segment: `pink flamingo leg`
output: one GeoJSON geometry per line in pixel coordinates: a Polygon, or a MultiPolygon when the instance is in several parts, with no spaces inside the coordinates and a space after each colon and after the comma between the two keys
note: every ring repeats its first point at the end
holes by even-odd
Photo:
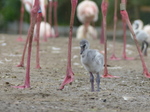
{"type": "Polygon", "coordinates": [[[28,53],[27,64],[26,73],[25,82],[23,86],[12,86],[15,88],[21,88],[19,89],[29,88],[30,86],[30,65],[31,51],[32,45],[33,35],[34,27],[36,23],[37,13],[40,7],[39,6],[39,0],[36,0],[33,7],[31,11],[31,22],[28,33],[28,37],[27,37],[29,40],[28,53]]]}
{"type": "Polygon", "coordinates": [[[39,59],[40,61],[39,48],[39,35],[40,29],[40,25],[42,18],[42,13],[38,13],[37,20],[37,26],[36,30],[37,36],[37,46],[36,59],[36,67],[37,69],[41,69],[39,59]]]}
{"type": "Polygon", "coordinates": [[[17,41],[21,42],[22,40],[23,42],[22,33],[22,28],[23,24],[22,26],[23,23],[24,11],[23,1],[21,1],[22,3],[21,2],[21,7],[20,14],[21,12],[20,19],[19,32],[19,38],[18,36],[17,41]]]}
{"type": "MultiPolygon", "coordinates": [[[[136,37],[136,36],[132,28],[132,26],[129,19],[128,14],[124,7],[126,6],[124,6],[122,10],[121,8],[121,12],[120,10],[122,16],[125,20],[134,38],[135,43],[138,51],[139,53],[143,68],[143,75],[148,78],[150,78],[150,73],[149,73],[147,68],[142,54],[137,40],[136,37]]],[[[122,0],[122,3],[120,4],[125,5],[125,2],[122,0]]]]}
{"type": "MultiPolygon", "coordinates": [[[[24,67],[24,60],[26,49],[28,42],[29,38],[28,40],[29,37],[27,37],[24,48],[22,56],[21,61],[19,65],[16,66],[19,67],[24,67]]],[[[29,5],[31,8],[32,6],[33,5],[29,2],[23,2],[29,5]]],[[[30,19],[31,21],[31,16],[30,19]]],[[[22,27],[21,28],[22,30],[22,27]]],[[[28,32],[29,32],[29,31],[28,30],[28,32]]]]}
{"type": "Polygon", "coordinates": [[[101,6],[103,21],[103,26],[102,24],[103,29],[104,33],[103,31],[104,37],[104,52],[105,50],[104,58],[105,64],[104,71],[104,75],[101,77],[108,78],[119,78],[117,76],[113,76],[109,74],[108,75],[107,62],[107,42],[106,29],[106,18],[108,6],[108,0],[103,0],[101,6]]]}
{"type": "Polygon", "coordinates": [[[28,36],[26,40],[26,41],[23,52],[20,64],[16,66],[19,67],[24,67],[24,59],[27,46],[29,38],[28,36]]]}
{"type": "MultiPolygon", "coordinates": [[[[49,0],[49,23],[51,26],[52,28],[52,13],[53,1],[51,0],[49,0]]],[[[50,33],[50,37],[53,37],[52,33],[51,35],[50,33]]]]}
{"type": "Polygon", "coordinates": [[[104,33],[103,25],[103,21],[101,24],[101,29],[100,33],[101,31],[100,38],[100,44],[104,44],[104,36],[103,31],[104,33]]]}
{"type": "Polygon", "coordinates": [[[74,78],[74,74],[71,67],[71,55],[72,41],[72,32],[73,28],[74,18],[76,8],[78,0],[71,0],[72,10],[71,11],[70,26],[69,38],[68,47],[68,60],[67,64],[66,77],[65,76],[64,80],[59,89],[62,90],[66,84],[71,83],[73,82],[74,78]]]}
{"type": "MultiPolygon", "coordinates": [[[[47,38],[46,31],[46,23],[44,26],[45,31],[44,29],[44,40],[42,40],[46,42],[48,37],[47,38]]],[[[47,6],[47,5],[46,2],[44,7],[45,9],[44,20],[45,24],[47,20],[46,21],[47,15],[46,17],[47,11],[46,12],[47,6]]]]}
{"type": "Polygon", "coordinates": [[[116,57],[115,54],[115,48],[116,34],[116,30],[117,16],[117,4],[118,0],[115,0],[115,4],[114,17],[114,28],[113,41],[113,52],[111,57],[109,58],[112,60],[120,60],[120,58],[116,57]]]}
{"type": "Polygon", "coordinates": [[[57,13],[58,1],[56,0],[53,2],[54,10],[54,26],[55,36],[53,37],[58,37],[59,35],[58,28],[57,17],[57,13]]]}
{"type": "MultiPolygon", "coordinates": [[[[123,30],[123,35],[124,41],[123,50],[123,54],[122,58],[125,60],[133,60],[135,58],[131,57],[127,57],[126,54],[126,21],[123,17],[122,15],[123,30]]],[[[126,4],[126,0],[125,0],[121,2],[125,3],[123,4],[126,4]]]]}
{"type": "Polygon", "coordinates": [[[122,16],[123,26],[123,35],[124,41],[123,50],[123,54],[122,58],[125,60],[133,60],[135,58],[131,57],[127,57],[126,54],[126,22],[122,16]]]}
{"type": "Polygon", "coordinates": [[[83,35],[84,33],[84,38],[86,38],[87,30],[88,32],[88,27],[90,24],[89,20],[88,22],[87,20],[84,24],[84,29],[85,27],[84,31],[83,35]]]}

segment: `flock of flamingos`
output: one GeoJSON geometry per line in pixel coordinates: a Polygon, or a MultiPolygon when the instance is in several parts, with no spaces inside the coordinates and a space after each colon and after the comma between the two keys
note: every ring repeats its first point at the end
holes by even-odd
{"type": "MultiPolygon", "coordinates": [[[[16,66],[21,67],[25,66],[24,65],[24,57],[26,52],[26,48],[28,50],[27,63],[26,73],[24,85],[20,86],[12,86],[15,88],[22,88],[20,89],[29,88],[30,86],[30,61],[31,55],[32,41],[36,41],[37,43],[36,66],[37,69],[40,69],[39,56],[39,42],[40,38],[43,38],[43,41],[47,41],[48,38],[53,37],[55,37],[54,38],[59,36],[57,19],[57,13],[58,1],[56,0],[21,0],[22,4],[21,6],[20,27],[19,36],[16,41],[23,41],[22,34],[23,17],[24,13],[24,9],[26,9],[26,11],[30,13],[30,26],[28,32],[27,37],[22,56],[21,60],[19,65],[16,66]],[[48,10],[48,13],[46,11],[48,10]]],[[[71,59],[72,39],[72,35],[74,20],[75,13],[77,10],[77,14],[78,20],[83,24],[77,28],[76,38],[80,39],[91,38],[96,39],[97,37],[97,31],[93,25],[90,24],[93,23],[97,21],[98,19],[99,10],[97,5],[94,1],[90,0],[84,0],[78,4],[78,0],[70,0],[71,2],[71,6],[70,29],[68,33],[69,34],[68,49],[68,58],[66,71],[66,75],[59,89],[62,90],[66,84],[73,82],[74,78],[74,74],[71,67],[71,59]]],[[[147,49],[150,42],[150,27],[149,25],[143,26],[143,22],[140,20],[135,20],[131,25],[130,20],[128,14],[126,10],[127,0],[119,0],[121,1],[120,6],[120,13],[122,17],[124,36],[123,35],[124,41],[124,45],[122,59],[128,60],[132,60],[134,58],[127,57],[126,54],[126,26],[128,26],[129,30],[130,30],[132,39],[134,40],[142,63],[143,71],[143,75],[148,78],[150,78],[150,74],[144,60],[143,56],[147,56],[147,49]],[[140,50],[139,43],[141,43],[141,48],[140,50]]],[[[109,4],[109,0],[102,0],[101,7],[102,19],[101,32],[100,43],[104,44],[104,63],[102,66],[102,68],[104,64],[104,72],[102,76],[102,77],[109,78],[118,78],[108,73],[107,64],[107,38],[106,34],[107,30],[107,21],[106,23],[107,16],[107,12],[109,4]]],[[[116,34],[117,12],[118,0],[114,0],[114,10],[114,23],[113,46],[113,50],[111,58],[113,60],[118,60],[121,58],[116,57],[115,54],[115,42],[116,34]]],[[[81,42],[82,47],[86,47],[89,43],[85,40],[81,42]]],[[[93,68],[98,66],[100,65],[94,65],[93,68]]],[[[93,90],[93,87],[90,88],[93,90]]],[[[81,61],[83,61],[82,58],[81,61]]],[[[91,73],[91,71],[88,72],[91,73]]]]}

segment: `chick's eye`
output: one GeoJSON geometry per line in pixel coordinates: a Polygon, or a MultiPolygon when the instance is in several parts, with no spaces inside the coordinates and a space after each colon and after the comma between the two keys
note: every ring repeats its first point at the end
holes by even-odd
{"type": "Polygon", "coordinates": [[[83,47],[84,49],[86,45],[83,45],[83,47]]]}

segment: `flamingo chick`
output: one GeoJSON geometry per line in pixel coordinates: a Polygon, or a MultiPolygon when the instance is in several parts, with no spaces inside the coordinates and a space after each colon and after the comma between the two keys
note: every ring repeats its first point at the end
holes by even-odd
{"type": "MultiPolygon", "coordinates": [[[[134,32],[136,36],[137,41],[140,43],[142,43],[141,51],[142,51],[145,56],[147,56],[147,51],[148,45],[149,45],[147,41],[150,37],[147,32],[146,33],[143,29],[143,22],[140,20],[135,20],[132,25],[134,32]]],[[[132,40],[133,38],[132,33],[131,35],[132,40]]]]}
{"type": "Polygon", "coordinates": [[[99,74],[102,70],[104,66],[104,58],[102,54],[100,54],[98,50],[90,49],[89,48],[90,45],[88,41],[86,40],[82,40],[80,41],[81,53],[80,51],[81,57],[81,62],[86,70],[90,73],[91,90],[92,91],[94,91],[94,75],[92,74],[96,74],[97,75],[96,79],[97,87],[97,91],[100,91],[100,74],[99,74]]]}
{"type": "Polygon", "coordinates": [[[96,39],[97,37],[97,31],[94,27],[90,25],[87,27],[87,32],[84,25],[83,25],[79,26],[79,28],[77,30],[76,38],[79,39],[87,38],[90,39],[91,38],[96,39]]]}

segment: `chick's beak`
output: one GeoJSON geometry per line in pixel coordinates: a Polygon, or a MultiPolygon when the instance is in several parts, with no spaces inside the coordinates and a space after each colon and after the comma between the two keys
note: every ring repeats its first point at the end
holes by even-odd
{"type": "Polygon", "coordinates": [[[81,49],[80,54],[82,54],[84,50],[84,48],[82,46],[81,49]]]}

